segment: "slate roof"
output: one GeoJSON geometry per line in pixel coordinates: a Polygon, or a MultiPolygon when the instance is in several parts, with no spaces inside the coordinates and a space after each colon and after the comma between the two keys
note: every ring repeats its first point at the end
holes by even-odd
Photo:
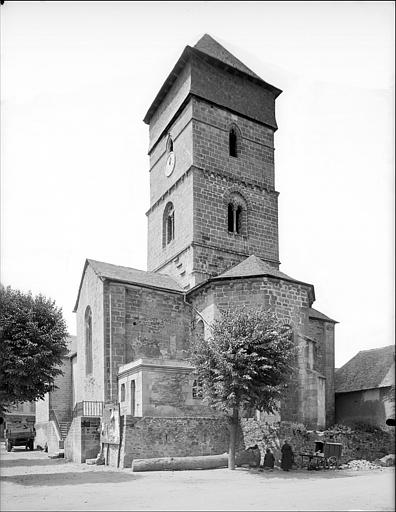
{"type": "Polygon", "coordinates": [[[170,73],[164,82],[160,90],[148,110],[143,120],[147,124],[149,124],[153,114],[169,90],[192,55],[200,55],[204,54],[222,65],[226,65],[246,75],[264,87],[274,92],[276,97],[283,91],[265,81],[257,75],[209,35],[205,34],[196,44],[194,47],[187,45],[170,73]]]}
{"type": "Polygon", "coordinates": [[[294,282],[300,282],[272,267],[261,259],[254,255],[251,255],[240,263],[223,273],[215,277],[211,278],[211,280],[231,278],[238,278],[254,276],[270,276],[294,282]]]}
{"type": "Polygon", "coordinates": [[[150,287],[183,292],[183,290],[173,278],[168,275],[140,270],[129,267],[120,266],[89,259],[88,261],[97,275],[101,277],[132,284],[138,284],[150,287]]]}
{"type": "Polygon", "coordinates": [[[129,284],[133,284],[155,289],[159,289],[167,291],[184,293],[184,291],[173,278],[168,275],[158,273],[139,270],[134,268],[115,265],[90,259],[86,259],[84,268],[81,280],[74,312],[77,309],[82,283],[87,266],[90,265],[97,276],[104,279],[108,279],[112,281],[121,282],[129,284]]]}
{"type": "Polygon", "coordinates": [[[338,322],[330,318],[324,314],[313,308],[309,308],[309,317],[312,318],[321,320],[334,323],[338,323],[338,322]]]}
{"type": "Polygon", "coordinates": [[[205,34],[195,45],[194,48],[212,57],[217,59],[222,62],[257,79],[262,80],[262,79],[244,64],[221,45],[209,35],[205,34]]]}
{"type": "Polygon", "coordinates": [[[382,348],[360,351],[353,358],[335,372],[335,393],[342,393],[376,388],[391,385],[386,378],[395,361],[395,345],[390,345],[382,348]]]}

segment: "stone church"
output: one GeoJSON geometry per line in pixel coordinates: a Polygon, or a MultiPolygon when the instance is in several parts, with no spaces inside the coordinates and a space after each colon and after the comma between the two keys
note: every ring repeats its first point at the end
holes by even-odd
{"type": "Polygon", "coordinates": [[[223,309],[259,305],[270,306],[293,327],[295,343],[299,345],[298,366],[281,404],[280,415],[283,420],[303,423],[315,429],[334,423],[334,320],[312,308],[315,298],[314,286],[291,277],[279,270],[278,215],[278,192],[275,187],[274,150],[274,134],[276,130],[275,101],[281,90],[263,80],[211,37],[205,34],[195,46],[185,48],[145,115],[144,121],[149,127],[150,207],[146,214],[148,221],[148,258],[147,271],[86,259],[75,305],[77,321],[77,357],[71,373],[73,393],[71,406],[75,411],[78,404],[117,401],[125,418],[179,418],[210,418],[214,413],[200,400],[199,385],[187,360],[191,340],[196,332],[208,335],[208,326],[223,309]]]}

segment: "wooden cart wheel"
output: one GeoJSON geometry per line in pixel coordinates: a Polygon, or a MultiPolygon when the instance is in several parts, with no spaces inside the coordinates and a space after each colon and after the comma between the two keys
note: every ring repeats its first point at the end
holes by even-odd
{"type": "Polygon", "coordinates": [[[337,458],[334,456],[332,456],[327,459],[329,469],[335,469],[337,466],[337,458]]]}

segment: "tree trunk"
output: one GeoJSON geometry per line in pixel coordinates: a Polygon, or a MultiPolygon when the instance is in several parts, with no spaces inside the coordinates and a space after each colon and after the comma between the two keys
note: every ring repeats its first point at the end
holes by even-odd
{"type": "Polygon", "coordinates": [[[231,470],[235,470],[236,440],[237,436],[238,424],[238,408],[234,406],[233,412],[230,423],[230,434],[229,451],[228,468],[231,470]]]}

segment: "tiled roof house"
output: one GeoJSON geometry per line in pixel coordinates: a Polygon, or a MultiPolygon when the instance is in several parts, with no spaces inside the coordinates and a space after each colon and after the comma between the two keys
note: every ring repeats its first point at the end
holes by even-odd
{"type": "Polygon", "coordinates": [[[343,366],[335,371],[336,412],[336,422],[346,424],[352,424],[358,422],[385,427],[387,419],[394,418],[395,348],[395,345],[390,345],[382,348],[361,351],[343,366]]]}

